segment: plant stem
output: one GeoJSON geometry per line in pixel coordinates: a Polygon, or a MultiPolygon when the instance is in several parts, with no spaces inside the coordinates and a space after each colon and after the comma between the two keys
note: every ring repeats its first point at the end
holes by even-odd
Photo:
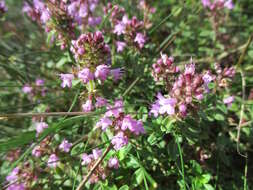
{"type": "Polygon", "coordinates": [[[103,155],[95,164],[89,172],[84,178],[79,185],[76,190],[82,190],[83,187],[89,179],[93,173],[99,165],[104,159],[111,149],[112,147],[112,145],[110,144],[105,151],[103,155]]]}

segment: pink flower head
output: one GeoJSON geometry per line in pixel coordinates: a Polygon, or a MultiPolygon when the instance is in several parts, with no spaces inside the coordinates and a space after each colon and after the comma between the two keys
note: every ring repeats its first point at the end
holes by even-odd
{"type": "Polygon", "coordinates": [[[6,190],[25,190],[26,188],[24,183],[16,183],[12,184],[9,186],[8,187],[6,190]]]}
{"type": "Polygon", "coordinates": [[[88,99],[85,104],[82,105],[83,112],[89,112],[93,110],[92,100],[90,100],[88,99]]]}
{"type": "Polygon", "coordinates": [[[95,148],[97,149],[93,149],[92,152],[93,157],[96,161],[99,157],[101,157],[103,152],[102,151],[102,150],[95,148]]]}
{"type": "Polygon", "coordinates": [[[118,41],[116,42],[117,52],[122,52],[126,46],[126,43],[124,42],[118,41]]]}
{"type": "Polygon", "coordinates": [[[2,13],[7,12],[8,9],[5,4],[5,1],[0,1],[0,13],[2,12],[4,12],[2,13]]]}
{"type": "Polygon", "coordinates": [[[135,36],[134,42],[137,42],[140,48],[143,48],[146,40],[145,41],[145,36],[141,33],[137,33],[136,38],[135,36]]]}
{"type": "Polygon", "coordinates": [[[204,7],[209,7],[211,4],[210,0],[202,0],[202,3],[204,7]]]}
{"type": "Polygon", "coordinates": [[[14,168],[11,172],[6,178],[7,181],[10,182],[16,181],[18,179],[18,175],[20,170],[19,167],[15,167],[17,168],[14,168]]]}
{"type": "Polygon", "coordinates": [[[224,5],[224,7],[225,7],[231,10],[232,9],[234,8],[234,5],[232,0],[227,0],[224,5]]]}
{"type": "Polygon", "coordinates": [[[229,108],[231,106],[234,101],[234,96],[230,96],[228,97],[224,99],[223,98],[223,103],[227,105],[229,108]]]}
{"type": "Polygon", "coordinates": [[[161,114],[168,113],[166,114],[171,115],[175,114],[175,106],[177,102],[178,101],[174,98],[164,98],[159,92],[157,96],[158,100],[158,104],[160,105],[159,112],[161,114]]]}
{"type": "Polygon", "coordinates": [[[98,80],[99,78],[102,82],[105,81],[108,76],[110,72],[110,68],[109,70],[110,67],[106,65],[99,65],[96,69],[95,74],[95,76],[98,80]]]}
{"type": "Polygon", "coordinates": [[[119,167],[119,160],[115,157],[113,157],[109,159],[108,163],[108,167],[111,168],[118,169],[119,167]]]}
{"type": "Polygon", "coordinates": [[[60,74],[60,77],[62,81],[61,86],[63,88],[67,87],[71,88],[72,86],[72,80],[74,79],[74,75],[72,74],[60,74]]]}
{"type": "Polygon", "coordinates": [[[81,70],[78,74],[78,78],[80,78],[84,83],[88,83],[89,81],[94,79],[94,74],[87,68],[85,68],[81,70]]]}
{"type": "Polygon", "coordinates": [[[195,71],[195,65],[196,64],[193,63],[185,65],[185,70],[184,74],[187,75],[187,74],[190,75],[194,75],[195,71]]]}
{"type": "Polygon", "coordinates": [[[104,117],[99,120],[99,121],[96,125],[97,127],[101,127],[104,132],[108,127],[112,125],[112,121],[108,118],[106,117],[104,117]]]}
{"type": "Polygon", "coordinates": [[[27,94],[31,93],[33,89],[29,84],[25,84],[22,89],[23,92],[27,94]]]}
{"type": "Polygon", "coordinates": [[[35,146],[32,151],[32,155],[36,157],[40,157],[41,155],[41,153],[40,146],[35,146]]]}
{"type": "Polygon", "coordinates": [[[153,114],[155,118],[156,117],[157,118],[159,114],[160,104],[156,101],[155,103],[151,105],[151,109],[149,113],[149,115],[153,114]]]}
{"type": "Polygon", "coordinates": [[[105,98],[100,97],[96,97],[96,100],[95,107],[98,108],[105,106],[109,103],[108,102],[105,98]]]}
{"type": "Polygon", "coordinates": [[[124,71],[120,68],[116,68],[118,69],[111,69],[110,73],[113,77],[113,80],[116,81],[117,81],[122,78],[123,72],[124,71]]]}
{"type": "Polygon", "coordinates": [[[114,104],[114,106],[109,106],[111,105],[107,106],[108,111],[105,113],[106,118],[107,117],[112,117],[112,116],[116,118],[118,118],[121,112],[122,114],[123,110],[123,101],[121,100],[116,100],[114,104]]]}
{"type": "Polygon", "coordinates": [[[93,155],[87,155],[85,152],[82,156],[82,161],[81,165],[85,165],[89,164],[92,160],[93,159],[93,155]]]}
{"type": "Polygon", "coordinates": [[[121,128],[123,131],[127,129],[128,129],[136,135],[140,135],[138,134],[143,133],[141,134],[145,133],[145,131],[143,127],[142,122],[134,120],[135,119],[132,119],[130,115],[128,115],[124,117],[121,128]]]}
{"type": "Polygon", "coordinates": [[[39,122],[37,123],[36,124],[36,128],[37,134],[39,134],[43,132],[44,130],[44,129],[48,128],[48,124],[44,122],[39,122]]]}
{"type": "Polygon", "coordinates": [[[126,27],[124,23],[123,22],[119,22],[119,23],[115,25],[113,32],[114,33],[118,35],[118,36],[122,34],[125,34],[125,31],[126,27]]]}
{"type": "Polygon", "coordinates": [[[120,150],[120,149],[128,144],[128,137],[124,135],[124,133],[122,132],[120,132],[112,138],[111,143],[115,146],[113,146],[115,150],[120,150]]]}
{"type": "Polygon", "coordinates": [[[59,161],[58,156],[57,158],[56,154],[51,154],[48,160],[48,162],[47,162],[49,167],[52,168],[56,168],[57,164],[58,166],[59,161]]]}
{"type": "Polygon", "coordinates": [[[69,152],[72,146],[72,143],[69,143],[65,138],[59,146],[59,150],[60,149],[65,152],[67,152],[65,153],[69,152]]]}
{"type": "Polygon", "coordinates": [[[43,86],[45,81],[42,79],[38,79],[40,78],[36,79],[35,83],[37,87],[38,86],[43,86]]]}

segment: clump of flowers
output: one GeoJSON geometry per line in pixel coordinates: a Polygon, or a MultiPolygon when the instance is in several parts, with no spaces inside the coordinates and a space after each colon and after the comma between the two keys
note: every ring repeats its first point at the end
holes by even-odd
{"type": "Polygon", "coordinates": [[[143,21],[139,21],[135,16],[130,19],[128,17],[125,13],[125,10],[117,5],[116,4],[113,8],[112,4],[108,3],[107,7],[104,8],[105,14],[110,14],[110,16],[112,31],[116,36],[117,40],[116,47],[117,45],[117,51],[120,52],[125,48],[125,44],[132,46],[139,47],[137,48],[141,49],[144,47],[146,41],[146,37],[143,31],[144,29],[144,23],[143,21]],[[124,41],[120,40],[123,36],[124,41]]]}
{"type": "MultiPolygon", "coordinates": [[[[108,104],[104,99],[99,98],[96,105],[98,105],[98,102],[104,102],[98,106],[106,106],[107,112],[100,119],[95,126],[102,129],[102,131],[110,130],[114,136],[111,139],[111,145],[116,152],[128,144],[130,138],[146,133],[145,132],[142,122],[134,119],[129,115],[124,113],[123,102],[122,100],[116,100],[113,105],[108,104]]],[[[89,180],[90,183],[95,183],[100,180],[104,180],[108,174],[110,169],[119,169],[119,160],[115,157],[111,157],[108,161],[107,168],[101,164],[96,168],[89,180]]],[[[97,161],[102,155],[102,150],[94,149],[91,154],[84,153],[82,156],[82,164],[87,166],[88,172],[92,168],[97,161]]]]}
{"type": "Polygon", "coordinates": [[[115,150],[119,150],[120,149],[128,144],[128,139],[132,136],[130,135],[135,135],[137,136],[145,133],[142,122],[134,119],[129,115],[124,113],[123,105],[123,101],[121,100],[116,100],[114,104],[115,105],[107,105],[107,110],[108,110],[105,114],[99,121],[96,125],[98,127],[102,127],[100,128],[104,131],[108,129],[109,129],[113,132],[114,136],[111,141],[112,144],[115,150]]]}
{"type": "Polygon", "coordinates": [[[101,17],[97,16],[99,17],[94,16],[94,12],[97,6],[98,6],[99,0],[75,0],[77,1],[72,1],[68,4],[67,9],[68,13],[74,20],[80,26],[84,27],[88,25],[90,26],[94,26],[98,25],[101,21],[102,20],[101,17]]]}
{"type": "MultiPolygon", "coordinates": [[[[152,105],[150,113],[152,113],[156,118],[159,114],[176,115],[180,117],[184,117],[192,110],[196,109],[197,103],[203,99],[205,94],[210,92],[208,85],[212,82],[216,83],[219,86],[223,86],[222,81],[226,80],[227,77],[232,78],[235,73],[234,68],[226,68],[223,70],[215,70],[221,74],[214,75],[209,71],[202,73],[197,73],[195,68],[195,64],[193,63],[192,58],[189,64],[185,65],[184,71],[180,71],[178,67],[173,65],[174,63],[174,59],[163,54],[161,54],[161,58],[157,60],[156,64],[153,64],[152,75],[155,81],[163,82],[167,90],[168,94],[164,96],[158,92],[157,99],[153,105],[152,105]]],[[[215,68],[218,68],[217,64],[215,68]]]]}
{"type": "Polygon", "coordinates": [[[45,85],[45,81],[43,79],[39,78],[37,78],[34,82],[30,83],[26,83],[22,88],[23,93],[27,94],[29,99],[31,100],[34,99],[38,98],[45,97],[48,90],[45,85]]]}
{"type": "Polygon", "coordinates": [[[5,1],[0,1],[0,16],[2,16],[6,11],[7,13],[8,9],[5,4],[5,1]]]}
{"type": "Polygon", "coordinates": [[[63,88],[72,86],[72,81],[75,77],[81,80],[83,84],[87,86],[88,91],[87,100],[82,106],[84,112],[88,112],[93,110],[93,103],[95,96],[94,97],[95,91],[95,83],[96,79],[99,83],[103,83],[110,75],[115,82],[121,78],[123,73],[122,69],[118,68],[111,69],[110,60],[110,49],[108,45],[104,42],[104,38],[101,32],[99,31],[93,33],[83,34],[76,40],[73,40],[71,50],[78,64],[78,67],[73,69],[73,74],[59,74],[62,81],[61,85],[63,88]]]}
{"type": "Polygon", "coordinates": [[[6,180],[9,184],[7,190],[24,190],[32,186],[33,182],[36,181],[37,178],[36,171],[35,171],[30,163],[26,162],[21,166],[14,168],[11,172],[6,178],[6,180]]]}
{"type": "Polygon", "coordinates": [[[215,11],[226,8],[229,9],[233,9],[234,7],[233,1],[231,0],[212,0],[214,1],[210,0],[202,0],[202,3],[204,7],[210,9],[211,11],[215,11]]]}
{"type": "Polygon", "coordinates": [[[98,31],[97,32],[85,34],[80,35],[80,36],[77,40],[73,40],[72,43],[71,51],[72,51],[75,57],[76,61],[77,61],[83,66],[88,66],[92,69],[93,69],[100,64],[105,64],[107,61],[110,55],[110,49],[108,45],[104,42],[104,38],[102,32],[98,31]]]}

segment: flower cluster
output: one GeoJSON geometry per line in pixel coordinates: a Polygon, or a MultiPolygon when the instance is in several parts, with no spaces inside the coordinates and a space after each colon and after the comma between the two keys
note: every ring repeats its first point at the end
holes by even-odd
{"type": "Polygon", "coordinates": [[[51,15],[50,14],[49,10],[44,2],[39,0],[33,0],[33,2],[31,3],[25,2],[23,8],[23,12],[27,14],[32,20],[38,22],[40,24],[44,24],[49,20],[51,15]]]}
{"type": "Polygon", "coordinates": [[[155,81],[164,81],[168,80],[168,75],[170,74],[172,75],[179,72],[179,67],[175,66],[174,65],[174,59],[173,57],[169,57],[166,55],[161,53],[161,58],[158,59],[152,66],[152,75],[155,81]]]}
{"type": "Polygon", "coordinates": [[[72,0],[69,5],[68,3],[67,9],[68,13],[80,27],[81,25],[84,26],[88,25],[90,26],[94,26],[98,25],[101,21],[101,17],[95,17],[93,14],[99,2],[99,0],[72,0]]]}
{"type": "Polygon", "coordinates": [[[143,17],[144,27],[146,29],[148,29],[152,27],[152,21],[151,23],[150,19],[155,12],[156,12],[156,8],[152,7],[149,6],[145,1],[146,0],[141,0],[139,3],[139,9],[143,11],[143,15],[144,19],[143,17]]]}
{"type": "Polygon", "coordinates": [[[84,34],[80,35],[80,36],[77,40],[73,40],[71,50],[75,57],[76,61],[83,65],[89,65],[94,67],[102,63],[102,64],[108,62],[108,58],[110,57],[110,49],[108,45],[104,42],[104,38],[102,32],[98,31],[97,31],[93,33],[84,34]]]}
{"type": "Polygon", "coordinates": [[[215,62],[214,68],[216,72],[217,77],[216,78],[216,82],[218,85],[218,86],[222,88],[223,87],[228,87],[229,83],[227,82],[230,80],[234,77],[236,72],[235,67],[231,66],[233,67],[226,67],[223,69],[220,64],[216,63],[215,62]]]}
{"type": "Polygon", "coordinates": [[[48,90],[45,86],[45,81],[42,79],[38,78],[35,80],[36,81],[29,84],[28,83],[24,84],[23,88],[22,89],[23,93],[28,94],[30,99],[34,98],[35,97],[42,97],[46,96],[47,90],[48,90]]]}
{"type": "Polygon", "coordinates": [[[26,162],[22,167],[17,167],[12,170],[10,174],[6,177],[6,181],[10,184],[7,189],[8,190],[24,190],[31,186],[31,185],[37,178],[36,172],[34,171],[33,167],[30,163],[26,162]]]}
{"type": "Polygon", "coordinates": [[[8,9],[5,4],[5,1],[0,1],[0,16],[6,12],[8,11],[8,9]]]}
{"type": "MultiPolygon", "coordinates": [[[[118,161],[117,157],[111,157],[109,160],[107,166],[109,167],[105,167],[100,164],[95,170],[92,174],[89,180],[89,182],[90,184],[97,183],[100,179],[103,180],[107,177],[108,174],[110,169],[118,169],[119,167],[119,159],[118,161]]],[[[102,150],[98,149],[93,149],[91,154],[86,154],[85,152],[82,156],[82,162],[81,164],[86,166],[89,171],[92,168],[96,162],[102,155],[102,150]]]]}
{"type": "Polygon", "coordinates": [[[51,1],[51,0],[44,3],[43,1],[39,0],[34,0],[32,1],[34,2],[30,3],[25,2],[23,9],[23,12],[27,14],[33,21],[35,21],[43,27],[44,27],[46,32],[48,33],[52,31],[53,35],[54,33],[54,38],[58,39],[58,43],[56,43],[61,45],[61,49],[65,49],[68,45],[71,40],[71,39],[75,38],[74,28],[75,30],[75,25],[74,21],[68,13],[67,8],[67,4],[63,1],[51,1]]]}
{"type": "Polygon", "coordinates": [[[221,9],[227,8],[228,9],[233,9],[234,7],[233,1],[231,0],[212,0],[214,1],[208,0],[202,0],[202,3],[204,7],[210,9],[211,11],[215,11],[221,9]]]}
{"type": "MultiPolygon", "coordinates": [[[[85,84],[96,79],[100,82],[98,83],[102,83],[110,76],[112,76],[114,81],[119,80],[122,76],[122,70],[119,68],[111,69],[110,62],[110,49],[108,45],[104,42],[104,38],[101,32],[99,31],[93,33],[83,34],[76,40],[73,40],[71,50],[73,53],[75,58],[79,65],[75,70],[73,74],[59,74],[62,81],[62,87],[72,87],[72,80],[76,77],[81,80],[85,84]]],[[[87,105],[91,103],[90,99],[87,105]]]]}
{"type": "Polygon", "coordinates": [[[123,107],[123,101],[122,100],[118,100],[116,101],[115,101],[114,105],[107,105],[107,111],[104,116],[100,119],[96,125],[98,127],[102,127],[100,128],[104,131],[108,129],[109,129],[113,132],[114,136],[111,141],[112,144],[115,150],[119,150],[120,149],[128,144],[128,140],[131,135],[132,134],[137,135],[144,134],[145,132],[143,125],[141,121],[135,120],[129,115],[125,115],[123,107]]]}
{"type": "Polygon", "coordinates": [[[200,101],[204,98],[204,94],[210,92],[209,85],[212,82],[216,84],[220,87],[228,86],[227,80],[231,78],[235,75],[235,70],[233,67],[227,68],[222,69],[219,64],[215,64],[215,68],[216,74],[212,74],[211,71],[206,71],[202,73],[197,73],[195,69],[195,65],[191,59],[190,63],[186,65],[184,71],[180,71],[179,67],[173,65],[174,63],[174,59],[163,54],[161,54],[161,59],[160,57],[154,65],[153,63],[152,75],[155,81],[162,81],[164,84],[168,93],[165,97],[159,92],[157,96],[157,99],[153,105],[152,105],[150,113],[156,117],[160,114],[176,115],[180,117],[185,117],[189,111],[196,109],[196,102],[200,101]]]}
{"type": "Polygon", "coordinates": [[[146,41],[146,37],[143,32],[144,27],[144,23],[143,21],[139,21],[135,16],[130,19],[128,17],[125,13],[125,10],[116,5],[113,8],[112,4],[108,3],[107,7],[104,8],[105,14],[110,14],[110,18],[112,26],[112,31],[115,35],[118,40],[116,43],[118,53],[119,52],[123,51],[123,50],[126,46],[126,44],[135,46],[141,49],[144,47],[146,41]],[[124,41],[120,41],[123,37],[124,41]]]}

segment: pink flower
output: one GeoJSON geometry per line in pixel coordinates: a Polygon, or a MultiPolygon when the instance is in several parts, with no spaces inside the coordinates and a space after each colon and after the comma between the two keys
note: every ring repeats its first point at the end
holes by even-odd
{"type": "Polygon", "coordinates": [[[146,40],[145,41],[145,36],[141,33],[137,33],[136,38],[135,36],[134,42],[137,42],[140,48],[143,48],[146,40]]]}
{"type": "Polygon", "coordinates": [[[124,23],[120,22],[116,25],[115,26],[113,32],[114,33],[118,35],[118,36],[122,34],[125,34],[125,31],[126,27],[124,23]]]}
{"type": "Polygon", "coordinates": [[[161,114],[168,113],[166,114],[171,115],[175,114],[175,106],[177,102],[178,101],[174,98],[164,98],[161,94],[159,95],[158,93],[158,102],[160,106],[159,113],[161,114]]]}
{"type": "Polygon", "coordinates": [[[116,42],[117,52],[122,52],[126,46],[126,43],[124,42],[118,41],[116,42]]]}
{"type": "Polygon", "coordinates": [[[36,123],[36,128],[37,134],[39,134],[43,132],[44,130],[44,129],[48,128],[48,124],[44,122],[38,122],[40,123],[36,123]]]}
{"type": "Polygon", "coordinates": [[[211,4],[210,0],[202,0],[202,3],[204,7],[209,7],[211,4]]]}
{"type": "Polygon", "coordinates": [[[121,112],[122,114],[123,110],[123,102],[122,100],[119,100],[115,101],[115,102],[114,106],[110,106],[110,105],[107,106],[107,110],[108,110],[105,114],[106,117],[112,117],[112,116],[116,118],[118,118],[121,112]]]}
{"type": "Polygon", "coordinates": [[[87,155],[85,152],[82,156],[82,161],[81,165],[86,165],[90,163],[92,161],[93,157],[92,155],[87,155]]]}
{"type": "Polygon", "coordinates": [[[159,114],[160,104],[156,101],[155,103],[151,105],[151,109],[149,113],[150,115],[153,114],[155,118],[157,118],[159,114]]]}
{"type": "Polygon", "coordinates": [[[113,157],[109,159],[108,163],[108,167],[111,168],[118,169],[119,167],[119,160],[115,157],[113,157]]]}
{"type": "Polygon", "coordinates": [[[231,10],[232,9],[234,8],[234,5],[232,0],[227,0],[224,5],[224,7],[225,7],[231,10]]]}
{"type": "Polygon", "coordinates": [[[15,167],[17,168],[14,168],[11,172],[6,178],[7,181],[10,182],[16,181],[18,179],[18,175],[20,170],[19,167],[15,167]]]}
{"type": "Polygon", "coordinates": [[[67,153],[68,152],[69,152],[72,146],[72,143],[70,143],[66,140],[64,139],[60,145],[59,144],[59,149],[60,149],[67,153]]]}
{"type": "Polygon", "coordinates": [[[92,100],[87,100],[85,104],[82,105],[83,112],[89,112],[93,110],[92,100]]]}
{"type": "Polygon", "coordinates": [[[105,65],[100,65],[96,68],[95,75],[96,78],[101,80],[102,82],[105,81],[110,72],[109,66],[105,65]]]}
{"type": "Polygon", "coordinates": [[[106,117],[104,117],[99,120],[99,121],[96,125],[97,127],[101,127],[104,132],[108,127],[112,125],[112,121],[108,118],[106,117]]]}
{"type": "Polygon", "coordinates": [[[195,65],[196,64],[193,63],[185,65],[185,70],[184,74],[187,75],[187,74],[190,75],[194,75],[195,71],[195,65]]]}
{"type": "Polygon", "coordinates": [[[4,12],[2,13],[7,12],[8,9],[5,4],[5,1],[0,1],[0,13],[2,12],[4,12]]]}
{"type": "Polygon", "coordinates": [[[23,92],[27,94],[31,93],[33,89],[29,84],[25,84],[22,89],[23,92]]]}
{"type": "Polygon", "coordinates": [[[128,137],[124,135],[124,133],[122,132],[120,132],[116,135],[115,135],[111,141],[111,143],[115,146],[113,146],[115,150],[120,150],[120,149],[128,144],[128,137]]]}
{"type": "Polygon", "coordinates": [[[102,150],[95,148],[97,149],[94,149],[92,150],[93,158],[96,160],[100,157],[102,156],[102,150]]]}
{"type": "Polygon", "coordinates": [[[94,74],[91,72],[90,71],[88,68],[85,68],[81,70],[78,74],[78,78],[80,78],[84,83],[88,83],[89,81],[94,79],[94,74]]]}
{"type": "Polygon", "coordinates": [[[48,162],[47,162],[49,167],[52,168],[56,168],[57,164],[58,166],[59,161],[58,156],[57,158],[56,154],[51,154],[48,160],[48,162]]]}
{"type": "Polygon", "coordinates": [[[45,81],[42,79],[38,79],[40,78],[36,79],[35,83],[37,87],[38,86],[43,86],[45,81]]]}
{"type": "Polygon", "coordinates": [[[72,80],[74,79],[74,75],[72,74],[60,74],[60,77],[62,81],[61,86],[63,88],[67,87],[71,88],[72,86],[72,80]]]}
{"type": "Polygon", "coordinates": [[[41,153],[40,146],[35,146],[32,151],[32,155],[36,157],[40,157],[41,155],[41,153]]]}
{"type": "Polygon", "coordinates": [[[123,73],[122,69],[118,68],[116,69],[111,69],[110,73],[113,77],[113,80],[116,81],[117,81],[122,78],[123,73]]]}
{"type": "Polygon", "coordinates": [[[108,103],[108,101],[104,98],[100,97],[96,97],[96,100],[95,107],[99,108],[107,105],[108,103]]]}
{"type": "Polygon", "coordinates": [[[20,184],[15,183],[13,184],[12,184],[5,190],[25,190],[26,188],[24,183],[18,183],[20,184]]]}
{"type": "Polygon", "coordinates": [[[184,104],[180,104],[179,107],[179,111],[184,117],[187,113],[187,106],[184,104]]]}
{"type": "Polygon", "coordinates": [[[121,128],[123,131],[127,129],[128,129],[135,134],[138,135],[141,133],[145,133],[145,131],[143,127],[142,122],[134,120],[135,119],[132,119],[130,115],[128,115],[124,117],[121,128]]]}
{"type": "Polygon", "coordinates": [[[230,96],[228,97],[223,99],[223,103],[227,105],[229,108],[231,106],[234,101],[234,96],[230,96]]]}

